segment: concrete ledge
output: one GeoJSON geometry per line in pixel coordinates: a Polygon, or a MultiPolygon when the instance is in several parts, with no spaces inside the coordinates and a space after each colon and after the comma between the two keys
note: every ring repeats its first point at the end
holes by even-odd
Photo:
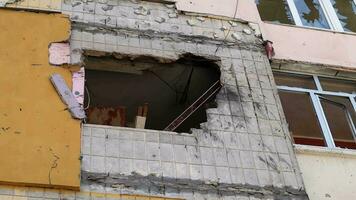
{"type": "Polygon", "coordinates": [[[192,136],[192,134],[186,133],[180,133],[174,132],[164,131],[149,129],[131,128],[127,127],[109,126],[105,125],[87,124],[83,124],[83,127],[94,128],[101,128],[117,130],[135,131],[136,132],[154,133],[158,133],[174,135],[191,136],[192,136]]]}
{"type": "Polygon", "coordinates": [[[339,148],[333,148],[314,146],[304,145],[294,144],[294,148],[295,148],[297,154],[307,154],[324,156],[337,157],[345,157],[352,158],[356,159],[356,150],[339,148]]]}

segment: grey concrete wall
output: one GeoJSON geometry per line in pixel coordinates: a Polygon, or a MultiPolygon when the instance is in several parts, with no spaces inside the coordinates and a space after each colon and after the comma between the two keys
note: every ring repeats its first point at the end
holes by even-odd
{"type": "Polygon", "coordinates": [[[111,53],[120,53],[136,55],[147,55],[174,60],[184,53],[189,53],[219,60],[221,75],[221,81],[224,85],[217,97],[217,108],[207,110],[208,120],[201,128],[192,130],[192,134],[180,134],[169,132],[88,125],[84,125],[82,141],[82,190],[109,191],[113,193],[126,193],[149,194],[170,197],[178,197],[192,199],[307,199],[283,113],[269,63],[263,51],[262,41],[256,36],[254,31],[246,24],[204,17],[200,17],[178,14],[173,6],[156,3],[123,1],[67,1],[62,4],[63,12],[70,15],[72,20],[71,53],[72,64],[82,64],[84,50],[92,50],[111,53]]]}

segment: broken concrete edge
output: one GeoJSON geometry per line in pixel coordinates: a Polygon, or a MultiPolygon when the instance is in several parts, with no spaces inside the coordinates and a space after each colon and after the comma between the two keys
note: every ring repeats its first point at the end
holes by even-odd
{"type": "Polygon", "coordinates": [[[82,54],[81,59],[81,63],[76,63],[82,66],[86,65],[85,64],[85,57],[112,57],[119,60],[126,59],[133,61],[134,61],[141,58],[149,58],[153,59],[159,63],[172,63],[178,60],[181,56],[177,55],[169,57],[170,56],[162,56],[160,57],[147,54],[128,54],[116,52],[108,52],[92,50],[88,50],[84,49],[85,50],[81,50],[82,54]]]}
{"type": "Polygon", "coordinates": [[[51,75],[50,80],[55,88],[61,99],[67,106],[68,109],[74,119],[84,120],[86,117],[84,110],[81,105],[77,101],[72,92],[68,87],[65,81],[62,77],[61,75],[55,73],[51,75]]]}
{"type": "MultiPolygon", "coordinates": [[[[48,46],[48,56],[49,64],[53,66],[55,66],[72,67],[71,62],[71,55],[70,40],[71,36],[72,24],[69,15],[61,14],[60,12],[61,17],[65,18],[68,21],[69,25],[68,35],[64,40],[51,42],[48,46]],[[57,51],[55,51],[59,49],[57,48],[63,48],[65,55],[61,54],[57,51]],[[57,56],[58,57],[53,57],[53,53],[57,56]],[[51,50],[52,52],[52,57],[51,54],[51,50]]],[[[58,14],[56,13],[50,13],[53,14],[58,14]]]]}
{"type": "Polygon", "coordinates": [[[282,70],[294,72],[300,72],[332,76],[343,78],[356,79],[356,71],[354,67],[346,66],[338,66],[319,63],[305,62],[297,61],[293,60],[285,59],[272,58],[272,62],[271,65],[272,69],[278,70],[282,70]]]}
{"type": "MultiPolygon", "coordinates": [[[[49,9],[43,8],[34,8],[23,6],[16,5],[16,3],[9,3],[2,7],[0,3],[0,8],[3,9],[13,10],[18,11],[23,11],[35,13],[52,14],[60,14],[64,15],[60,9],[56,10],[56,9],[47,8],[49,9]]],[[[18,2],[22,1],[24,0],[20,0],[18,2]]],[[[1,0],[0,1],[1,3],[1,0]]]]}
{"type": "Polygon", "coordinates": [[[0,7],[4,7],[9,4],[14,4],[14,3],[22,1],[23,0],[0,0],[0,7]]]}
{"type": "Polygon", "coordinates": [[[148,54],[130,54],[115,52],[107,52],[92,50],[83,50],[83,56],[102,57],[107,57],[111,56],[114,58],[119,60],[124,59],[128,59],[132,61],[133,61],[144,58],[149,58],[154,60],[159,63],[164,64],[171,63],[175,62],[181,58],[189,56],[197,56],[204,57],[205,60],[206,58],[206,61],[216,62],[217,64],[221,61],[220,57],[216,56],[205,57],[206,56],[197,55],[189,53],[175,54],[175,56],[174,57],[164,56],[156,56],[148,54]]]}
{"type": "Polygon", "coordinates": [[[217,192],[217,191],[223,196],[229,196],[235,194],[246,196],[263,197],[272,197],[278,199],[286,199],[298,197],[304,199],[308,199],[307,195],[305,190],[301,188],[283,187],[280,188],[272,186],[257,186],[245,184],[220,183],[216,181],[207,181],[187,179],[179,178],[163,177],[156,174],[152,174],[144,176],[135,172],[131,172],[131,175],[103,173],[98,173],[85,171],[81,171],[82,176],[81,179],[83,185],[98,185],[102,187],[119,188],[123,189],[136,188],[136,189],[143,188],[157,188],[163,196],[167,188],[179,191],[182,190],[191,190],[202,193],[217,192]]]}
{"type": "Polygon", "coordinates": [[[256,37],[263,39],[262,36],[262,34],[260,26],[258,23],[248,22],[248,26],[253,30],[256,37]]]}
{"type": "Polygon", "coordinates": [[[145,38],[155,38],[163,40],[168,39],[172,41],[186,41],[198,43],[208,43],[216,45],[231,47],[236,46],[243,49],[253,49],[260,52],[263,41],[259,38],[258,42],[251,44],[251,42],[238,41],[234,40],[229,41],[227,38],[220,38],[218,39],[213,37],[213,35],[209,37],[208,35],[188,35],[183,33],[177,32],[159,32],[155,30],[149,29],[143,30],[139,30],[131,28],[110,27],[97,23],[93,23],[75,22],[73,25],[73,29],[81,30],[86,32],[93,33],[105,33],[135,35],[145,38]],[[90,29],[87,28],[90,27],[90,29]],[[256,48],[253,47],[256,46],[256,48]]]}

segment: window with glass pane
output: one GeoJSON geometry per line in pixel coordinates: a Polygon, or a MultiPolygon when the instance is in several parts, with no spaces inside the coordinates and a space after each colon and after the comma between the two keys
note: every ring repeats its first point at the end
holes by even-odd
{"type": "Polygon", "coordinates": [[[342,25],[345,31],[349,31],[356,32],[356,5],[354,1],[352,0],[330,0],[342,25]]]}
{"type": "Polygon", "coordinates": [[[356,85],[356,81],[323,77],[312,75],[297,74],[284,72],[273,72],[276,83],[279,90],[279,94],[286,119],[289,125],[289,129],[293,137],[296,144],[304,144],[318,146],[338,147],[352,149],[356,149],[356,85]]]}
{"type": "Polygon", "coordinates": [[[304,75],[290,74],[286,73],[274,72],[274,78],[277,85],[281,86],[298,87],[310,89],[316,89],[316,86],[314,81],[313,76],[308,75],[304,75]]]}
{"type": "Polygon", "coordinates": [[[322,28],[329,29],[330,27],[328,23],[324,13],[318,0],[294,0],[298,13],[301,19],[303,25],[306,26],[322,28]]]}
{"type": "Polygon", "coordinates": [[[294,22],[286,0],[256,0],[256,3],[262,20],[264,21],[268,21],[286,24],[294,24],[294,22]]]}
{"type": "Polygon", "coordinates": [[[319,124],[311,99],[308,93],[300,93],[280,90],[279,94],[284,112],[289,126],[289,129],[293,136],[295,143],[299,144],[303,144],[319,146],[326,146],[322,131],[319,124]]]}
{"type": "Polygon", "coordinates": [[[339,147],[352,149],[356,149],[356,145],[354,136],[355,132],[356,115],[353,107],[351,103],[349,98],[341,97],[326,95],[320,95],[321,104],[324,110],[325,115],[336,146],[339,147]]]}
{"type": "Polygon", "coordinates": [[[356,94],[356,81],[345,80],[328,78],[323,77],[319,77],[320,82],[324,91],[343,92],[353,94],[353,93],[356,94]]]}

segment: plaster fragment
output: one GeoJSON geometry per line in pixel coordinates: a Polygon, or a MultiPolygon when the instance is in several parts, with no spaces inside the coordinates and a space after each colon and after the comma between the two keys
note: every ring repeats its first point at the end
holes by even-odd
{"type": "Polygon", "coordinates": [[[157,17],[156,19],[155,17],[155,21],[158,23],[162,23],[166,21],[165,18],[161,17],[157,17]]]}
{"type": "Polygon", "coordinates": [[[250,21],[248,24],[250,28],[254,31],[256,37],[261,37],[262,35],[261,31],[258,24],[254,23],[250,23],[250,21]]]}
{"type": "Polygon", "coordinates": [[[82,4],[82,2],[78,1],[73,1],[72,3],[72,7],[75,7],[82,4]]]}
{"type": "Polygon", "coordinates": [[[169,13],[168,14],[169,18],[177,18],[178,16],[179,15],[175,12],[171,12],[169,13]]]}
{"type": "Polygon", "coordinates": [[[241,41],[242,39],[242,37],[237,33],[232,33],[231,36],[234,40],[241,41]]]}
{"type": "Polygon", "coordinates": [[[21,1],[19,0],[0,0],[0,7],[4,7],[7,5],[5,4],[10,4],[15,3],[21,1]]]}
{"type": "Polygon", "coordinates": [[[67,43],[51,43],[49,49],[49,60],[50,64],[55,65],[61,65],[70,63],[70,45],[67,43]]]}
{"type": "Polygon", "coordinates": [[[252,34],[251,30],[249,29],[243,29],[243,32],[248,35],[252,34]]]}
{"type": "Polygon", "coordinates": [[[102,10],[107,11],[112,10],[113,9],[113,5],[108,5],[108,4],[104,6],[103,5],[102,10]]]}
{"type": "Polygon", "coordinates": [[[151,26],[151,22],[149,21],[136,21],[135,24],[136,25],[141,28],[149,28],[151,26]]]}
{"type": "Polygon", "coordinates": [[[220,30],[225,31],[227,30],[227,27],[226,26],[222,26],[220,30]]]}
{"type": "Polygon", "coordinates": [[[139,6],[138,8],[134,10],[134,13],[137,15],[141,15],[146,16],[150,14],[150,11],[146,8],[143,6],[139,6]]]}
{"type": "Polygon", "coordinates": [[[233,27],[236,27],[238,24],[235,22],[230,20],[230,21],[227,22],[233,27]]]}
{"type": "Polygon", "coordinates": [[[203,17],[196,17],[196,19],[202,22],[204,22],[206,19],[203,17]]]}
{"type": "Polygon", "coordinates": [[[187,19],[187,24],[191,26],[193,26],[197,25],[197,21],[194,19],[189,19],[188,21],[187,19]]]}

